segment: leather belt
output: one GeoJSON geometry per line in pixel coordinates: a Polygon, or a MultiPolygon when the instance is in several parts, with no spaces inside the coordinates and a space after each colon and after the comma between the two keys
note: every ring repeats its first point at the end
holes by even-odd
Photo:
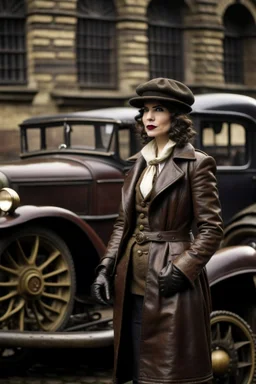
{"type": "Polygon", "coordinates": [[[187,233],[179,231],[175,231],[174,230],[170,231],[145,232],[139,232],[133,235],[135,238],[136,243],[140,244],[151,241],[162,242],[192,242],[194,239],[192,232],[187,233]]]}

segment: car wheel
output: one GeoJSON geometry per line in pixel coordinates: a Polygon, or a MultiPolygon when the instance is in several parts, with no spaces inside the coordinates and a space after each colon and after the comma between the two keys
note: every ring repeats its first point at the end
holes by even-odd
{"type": "Polygon", "coordinates": [[[256,383],[255,372],[255,338],[249,324],[239,316],[234,313],[226,311],[216,311],[211,313],[212,354],[212,363],[214,379],[214,383],[233,384],[247,384],[256,383]]]}
{"type": "Polygon", "coordinates": [[[73,307],[75,291],[75,273],[74,266],[70,252],[64,241],[52,231],[44,228],[36,227],[29,227],[21,230],[0,241],[0,330],[6,330],[33,331],[55,331],[63,328],[69,319],[73,307]]]}
{"type": "Polygon", "coordinates": [[[248,227],[246,228],[242,228],[238,229],[233,232],[232,232],[226,237],[224,239],[221,246],[224,247],[236,245],[247,245],[252,246],[255,250],[256,248],[256,228],[248,227]]]}

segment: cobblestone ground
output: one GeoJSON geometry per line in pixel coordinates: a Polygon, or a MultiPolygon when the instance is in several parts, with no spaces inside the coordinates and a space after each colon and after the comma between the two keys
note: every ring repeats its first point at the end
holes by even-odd
{"type": "Polygon", "coordinates": [[[76,352],[73,350],[65,351],[65,357],[62,352],[57,350],[42,352],[42,356],[38,358],[40,360],[26,370],[18,368],[15,363],[6,371],[2,372],[0,368],[0,384],[83,384],[87,383],[94,384],[112,384],[112,370],[110,362],[106,360],[107,358],[101,352],[97,357],[97,353],[90,352],[91,356],[88,364],[88,357],[84,356],[83,360],[83,350],[76,352]]]}

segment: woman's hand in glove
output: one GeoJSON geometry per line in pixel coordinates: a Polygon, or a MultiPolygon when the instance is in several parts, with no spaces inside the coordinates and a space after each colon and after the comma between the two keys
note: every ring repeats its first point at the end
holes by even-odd
{"type": "Polygon", "coordinates": [[[188,280],[182,272],[170,262],[167,266],[162,269],[158,277],[159,285],[160,295],[164,297],[169,297],[188,288],[189,284],[188,280]]]}
{"type": "Polygon", "coordinates": [[[91,287],[91,295],[94,300],[101,304],[108,305],[110,304],[110,278],[107,274],[107,271],[105,267],[102,267],[99,271],[99,272],[94,282],[91,287]]]}

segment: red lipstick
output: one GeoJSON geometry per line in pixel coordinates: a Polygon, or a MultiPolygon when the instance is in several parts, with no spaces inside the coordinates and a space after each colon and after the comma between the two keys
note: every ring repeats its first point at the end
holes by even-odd
{"type": "Polygon", "coordinates": [[[156,128],[156,126],[152,125],[148,125],[145,127],[149,130],[152,130],[156,128]]]}

